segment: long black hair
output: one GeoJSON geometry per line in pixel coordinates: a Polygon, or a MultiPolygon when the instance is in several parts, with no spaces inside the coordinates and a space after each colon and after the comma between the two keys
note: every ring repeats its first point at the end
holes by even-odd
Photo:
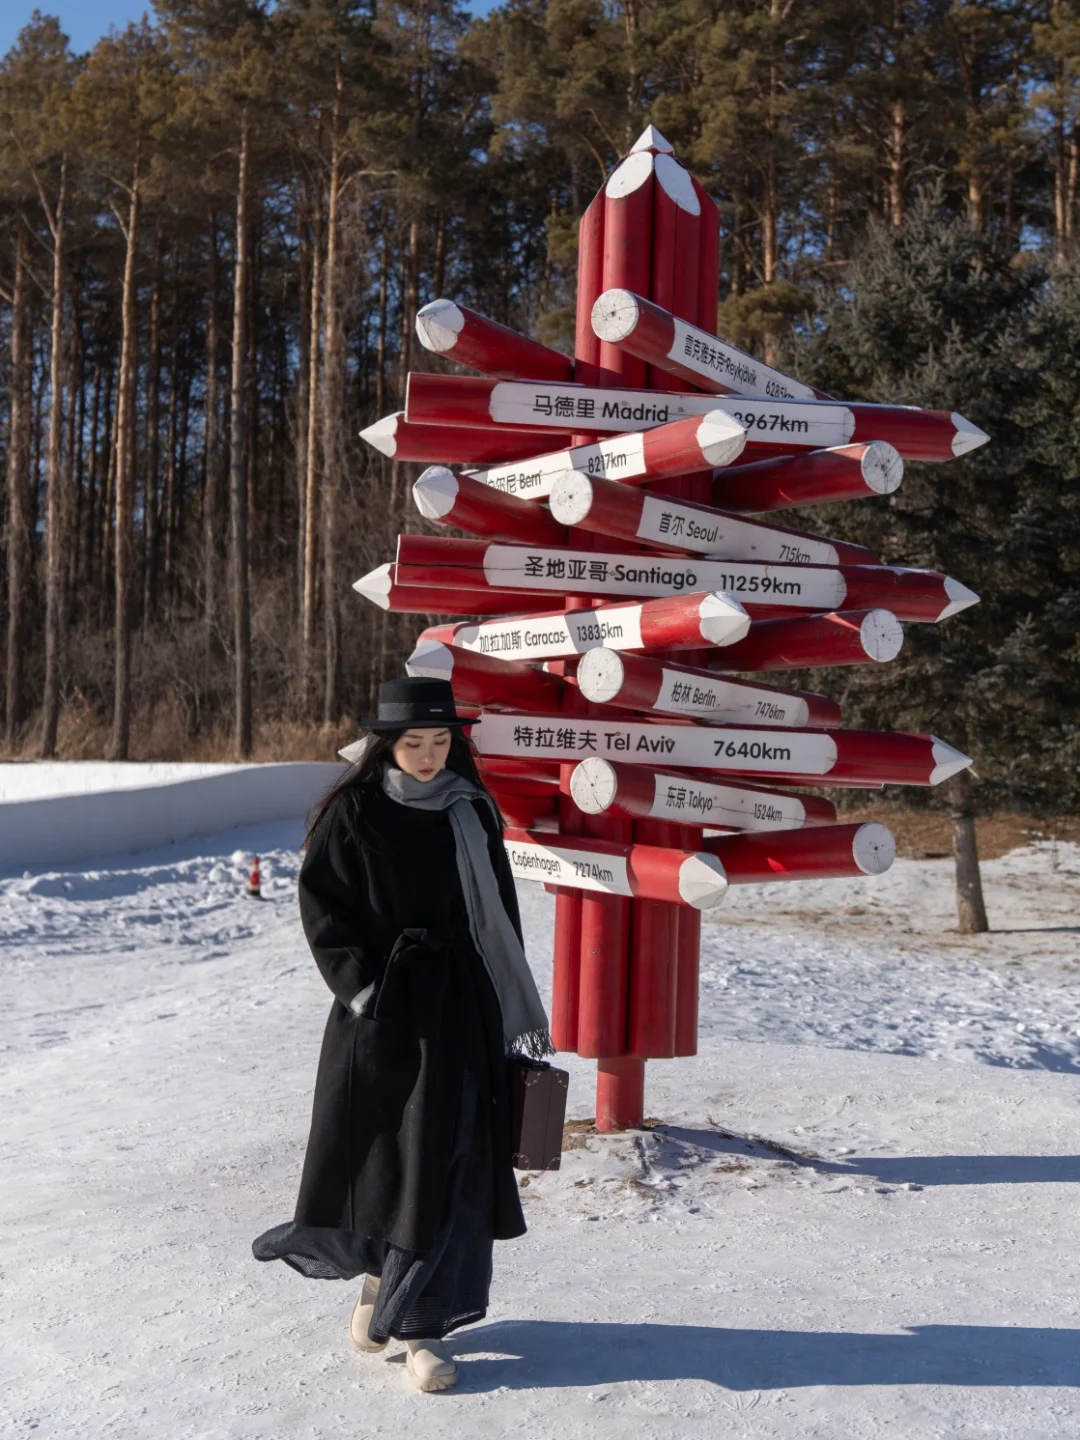
{"type": "MultiPolygon", "coordinates": [[[[364,792],[381,788],[384,764],[393,764],[393,748],[408,728],[421,728],[404,726],[395,730],[361,731],[361,738],[367,741],[359,758],[312,808],[308,815],[304,848],[308,846],[317,827],[341,795],[349,794],[359,801],[364,792]]],[[[475,762],[472,745],[462,729],[453,726],[446,767],[470,781],[489,798],[502,826],[503,820],[497,804],[484,783],[475,762]]]]}

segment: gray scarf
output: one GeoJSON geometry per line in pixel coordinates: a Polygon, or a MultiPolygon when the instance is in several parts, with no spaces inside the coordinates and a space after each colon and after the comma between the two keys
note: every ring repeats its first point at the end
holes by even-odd
{"type": "Polygon", "coordinates": [[[535,1058],[554,1053],[547,1017],[520,941],[503,904],[488,849],[488,836],[471,801],[480,797],[491,806],[490,798],[470,780],[447,768],[425,783],[388,764],[383,770],[383,791],[392,799],[409,807],[426,810],[448,810],[455,842],[456,860],[465,900],[471,935],[494,987],[501,1008],[506,1054],[527,1054],[535,1058]]]}

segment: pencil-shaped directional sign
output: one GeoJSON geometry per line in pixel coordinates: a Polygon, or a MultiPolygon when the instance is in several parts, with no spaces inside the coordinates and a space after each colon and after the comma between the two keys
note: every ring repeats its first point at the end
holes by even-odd
{"type": "Polygon", "coordinates": [[[903,479],[903,461],[896,448],[883,440],[874,441],[758,461],[713,475],[712,503],[730,510],[757,513],[894,493],[903,479]]]}
{"type": "Polygon", "coordinates": [[[819,827],[810,832],[792,831],[704,838],[701,848],[721,859],[730,884],[765,883],[881,874],[890,868],[895,857],[895,841],[890,831],[878,822],[819,827]]]}
{"type": "MultiPolygon", "coordinates": [[[[638,603],[602,605],[570,612],[554,611],[517,618],[432,627],[423,633],[421,640],[436,640],[477,653],[513,660],[547,661],[584,654],[599,646],[628,651],[693,649],[730,645],[749,632],[750,620],[744,608],[727,595],[705,592],[638,603]]],[[[503,592],[490,592],[498,600],[503,592]]]]}
{"type": "Polygon", "coordinates": [[[406,584],[472,589],[485,585],[522,592],[531,589],[551,593],[579,593],[643,598],[704,590],[727,592],[749,608],[829,611],[845,607],[863,609],[886,606],[902,620],[940,621],[977,601],[978,597],[957,582],[935,572],[876,566],[829,566],[754,564],[706,558],[580,551],[568,548],[520,546],[450,538],[403,535],[399,537],[397,579],[406,584]]]}
{"type": "Polygon", "coordinates": [[[551,449],[558,441],[557,433],[550,430],[496,430],[489,426],[481,428],[455,427],[452,433],[444,427],[415,424],[407,420],[404,412],[397,412],[375,422],[360,432],[360,437],[390,459],[410,462],[487,464],[493,462],[509,462],[551,449]]]}
{"type": "Polygon", "coordinates": [[[522,662],[499,659],[434,640],[421,638],[405,665],[409,675],[442,679],[450,682],[458,700],[489,707],[531,711],[552,711],[561,706],[564,681],[558,676],[522,662]]]}
{"type": "Polygon", "coordinates": [[[699,417],[693,416],[641,432],[637,431],[541,455],[530,460],[471,472],[473,479],[510,494],[536,500],[550,495],[556,482],[566,473],[576,471],[630,485],[640,485],[696,471],[730,465],[743,451],[746,441],[746,427],[722,411],[714,410],[699,417]]]}
{"type": "Polygon", "coordinates": [[[563,381],[573,379],[573,361],[568,357],[467,307],[446,299],[437,299],[418,311],[415,322],[417,336],[425,349],[485,374],[498,377],[563,381]]]}
{"type": "Polygon", "coordinates": [[[957,413],[867,403],[712,396],[582,385],[557,385],[414,373],[409,375],[405,414],[410,423],[455,426],[557,427],[562,429],[603,432],[647,430],[677,419],[721,409],[747,427],[747,444],[768,450],[819,449],[878,439],[889,441],[905,459],[937,461],[952,459],[988,441],[988,436],[957,413]]]}
{"type": "Polygon", "coordinates": [[[898,655],[903,645],[903,630],[895,615],[889,610],[877,608],[867,611],[849,611],[758,621],[716,661],[716,669],[734,672],[747,672],[889,662],[898,655]]]}
{"type": "Polygon", "coordinates": [[[536,592],[515,592],[468,586],[419,586],[399,581],[396,566],[389,563],[380,566],[354,583],[355,590],[381,609],[396,613],[405,613],[474,616],[527,614],[536,610],[536,592]]]}
{"type": "Polygon", "coordinates": [[[820,391],[770,367],[626,288],[611,288],[600,295],[593,306],[591,316],[592,327],[599,339],[648,362],[656,369],[678,376],[700,390],[788,399],[830,398],[820,391]]]}
{"type": "Polygon", "coordinates": [[[534,543],[561,544],[567,539],[565,528],[545,509],[513,495],[494,490],[465,474],[458,475],[445,466],[429,466],[413,484],[413,495],[417,508],[424,517],[437,524],[451,526],[490,538],[500,538],[534,543]]]}
{"type": "Polygon", "coordinates": [[[514,877],[595,892],[662,901],[702,910],[721,903],[727,886],[721,863],[711,856],[699,852],[646,845],[636,845],[565,835],[556,836],[511,828],[505,832],[504,843],[514,877]]]}
{"type": "Polygon", "coordinates": [[[488,714],[472,734],[480,755],[538,756],[563,762],[595,756],[630,763],[774,776],[829,777],[821,783],[935,785],[971,765],[971,759],[933,736],[849,730],[807,731],[726,727],[683,723],[669,724],[630,719],[582,718],[566,714],[520,716],[488,714]]]}
{"type": "Polygon", "coordinates": [[[663,496],[573,471],[556,480],[549,499],[550,512],[558,523],[627,540],[733,560],[796,564],[834,565],[839,564],[880,565],[878,558],[864,546],[776,527],[765,526],[689,501],[663,496]]]}
{"type": "Polygon", "coordinates": [[[828,697],[808,692],[792,692],[726,679],[711,671],[679,665],[645,655],[624,654],[604,646],[587,652],[578,665],[576,679],[581,693],[593,703],[664,713],[728,724],[765,725],[783,727],[824,727],[840,725],[842,719],[839,705],[828,697]]]}
{"type": "Polygon", "coordinates": [[[584,814],[607,814],[628,818],[644,818],[705,827],[751,831],[796,830],[808,826],[830,825],[836,821],[836,807],[822,797],[792,794],[748,785],[717,784],[683,773],[659,770],[591,757],[576,764],[570,778],[570,796],[584,814]]]}

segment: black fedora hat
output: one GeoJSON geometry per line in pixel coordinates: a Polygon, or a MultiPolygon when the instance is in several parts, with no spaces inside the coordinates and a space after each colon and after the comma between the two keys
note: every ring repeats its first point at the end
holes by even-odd
{"type": "Polygon", "coordinates": [[[400,730],[418,728],[459,728],[480,722],[458,716],[451,684],[447,680],[416,676],[389,680],[380,685],[377,717],[361,721],[361,728],[372,731],[400,730]]]}

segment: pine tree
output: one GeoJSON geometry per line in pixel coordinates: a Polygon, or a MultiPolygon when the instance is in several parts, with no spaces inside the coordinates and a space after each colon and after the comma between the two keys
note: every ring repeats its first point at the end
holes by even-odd
{"type": "MultiPolygon", "coordinates": [[[[1031,681],[1039,672],[1064,678],[1062,653],[1075,643],[1062,622],[1074,594],[1075,512],[1064,509],[1062,466],[1075,422],[1077,397],[1068,386],[1056,402],[1047,396],[1047,372],[1060,340],[1061,315],[1039,264],[1016,265],[1003,248],[963,218],[943,216],[940,191],[923,192],[898,230],[874,224],[849,273],[845,291],[822,296],[814,329],[796,340],[785,360],[806,378],[839,397],[919,405],[959,412],[991,435],[991,444],[945,466],[909,465],[902,488],[887,499],[834,509],[826,525],[872,546],[885,562],[928,567],[953,575],[981,595],[983,602],[940,625],[910,627],[901,658],[880,672],[858,671],[845,676],[846,711],[853,723],[934,732],[974,754],[983,804],[1019,803],[1055,810],[1077,802],[1076,776],[1062,788],[1061,757],[1076,738],[1061,689],[1046,708],[1031,704],[1031,681]]],[[[971,805],[962,781],[955,806],[958,828],[971,805]]],[[[957,858],[970,872],[970,856],[957,858]]]]}

